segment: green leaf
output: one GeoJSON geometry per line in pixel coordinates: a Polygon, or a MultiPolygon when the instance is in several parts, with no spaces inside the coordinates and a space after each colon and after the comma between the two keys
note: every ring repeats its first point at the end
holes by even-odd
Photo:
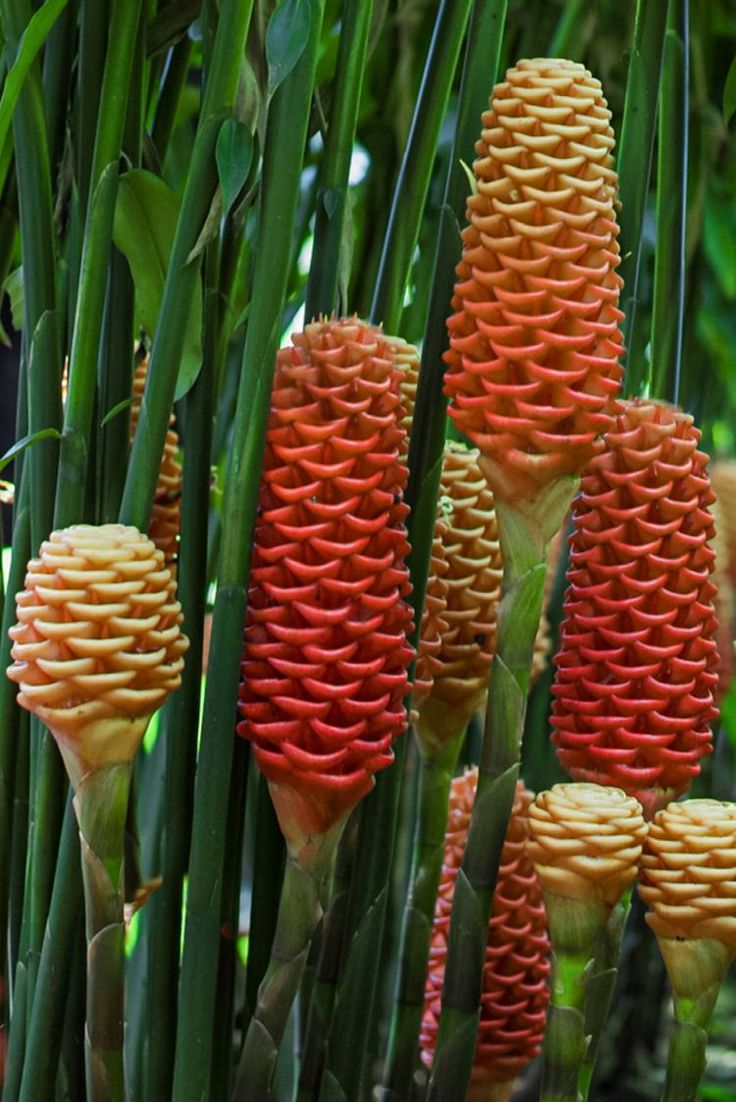
{"type": "Polygon", "coordinates": [[[14,109],[25,78],[33,62],[44,43],[56,20],[66,6],[68,0],[47,0],[31,18],[21,38],[18,50],[13,64],[5,78],[2,95],[0,99],[0,149],[4,145],[12,119],[14,109]]]}
{"type": "Polygon", "coordinates": [[[56,428],[47,428],[23,437],[18,441],[0,457],[0,472],[15,458],[29,447],[38,442],[48,438],[61,439],[61,434],[56,428]]]}
{"type": "Polygon", "coordinates": [[[117,403],[109,410],[100,423],[100,428],[103,428],[121,412],[131,406],[134,398],[130,397],[124,399],[117,403]]]}
{"type": "Polygon", "coordinates": [[[18,332],[22,332],[24,319],[24,303],[25,299],[24,290],[23,270],[21,266],[9,273],[2,286],[9,296],[12,322],[13,328],[18,332]]]}
{"type": "Polygon", "coordinates": [[[234,118],[228,118],[223,122],[218,135],[216,146],[216,158],[218,173],[223,195],[224,213],[226,216],[246,181],[253,157],[253,139],[250,131],[246,125],[234,118]]]}
{"type": "MultiPolygon", "coordinates": [[[[114,243],[128,260],[134,282],[139,316],[148,334],[154,335],[161,304],[165,279],[179,210],[179,200],[163,180],[145,170],[135,169],[122,175],[119,182],[113,232],[114,243]]],[[[196,377],[202,362],[201,332],[202,326],[202,299],[201,286],[196,289],[188,318],[182,358],[178,372],[175,400],[182,398],[196,377]]]]}
{"type": "Polygon", "coordinates": [[[731,63],[727,76],[724,89],[723,100],[723,111],[724,121],[727,126],[736,111],[736,57],[734,57],[731,63]]]}
{"type": "Polygon", "coordinates": [[[271,95],[292,71],[302,55],[309,39],[311,23],[311,8],[309,0],[280,0],[269,21],[266,33],[266,56],[268,64],[268,77],[269,91],[271,95]]]}

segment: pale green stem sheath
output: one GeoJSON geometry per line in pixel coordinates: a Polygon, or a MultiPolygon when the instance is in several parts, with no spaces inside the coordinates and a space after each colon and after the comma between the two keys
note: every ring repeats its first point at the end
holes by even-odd
{"type": "Polygon", "coordinates": [[[541,614],[548,543],[559,528],[577,486],[577,478],[566,477],[544,488],[534,500],[509,503],[497,499],[496,508],[504,568],[503,597],[498,612],[498,641],[491,674],[477,793],[465,853],[454,894],[440,1025],[428,1097],[430,1102],[465,1102],[476,1050],[482,978],[489,920],[503,846],[519,773],[521,745],[534,644],[541,614]]]}
{"type": "Polygon", "coordinates": [[[274,1074],[279,1051],[293,1003],[303,975],[312,937],[322,916],[328,889],[334,854],[345,824],[344,817],[325,834],[309,838],[301,850],[289,844],[276,929],[269,965],[258,992],[257,1004],[247,1032],[240,1060],[233,1102],[267,1102],[272,1096],[274,1074]]]}
{"type": "Polygon", "coordinates": [[[618,973],[618,964],[624,930],[631,906],[631,891],[629,888],[614,907],[596,945],[593,967],[588,983],[585,1007],[585,1033],[589,1040],[579,1075],[579,1087],[583,1102],[587,1102],[601,1038],[608,1014],[618,973]]]}
{"type": "Polygon", "coordinates": [[[124,762],[86,773],[75,784],[75,806],[79,827],[85,900],[87,955],[87,979],[85,1053],[87,1094],[89,1102],[125,1102],[123,1059],[124,1020],[124,913],[123,842],[132,766],[132,762],[124,762]]]}
{"type": "Polygon", "coordinates": [[[675,1026],[670,1042],[665,1082],[660,1102],[694,1102],[698,1096],[698,1088],[706,1063],[707,1030],[723,979],[734,955],[732,949],[721,942],[713,939],[687,939],[658,937],[658,944],[665,963],[673,991],[675,1026]]]}

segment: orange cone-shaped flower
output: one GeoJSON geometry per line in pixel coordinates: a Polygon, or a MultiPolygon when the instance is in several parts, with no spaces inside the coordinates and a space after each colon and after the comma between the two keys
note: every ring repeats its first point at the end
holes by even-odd
{"type": "Polygon", "coordinates": [[[682,939],[710,938],[721,942],[736,954],[736,804],[707,799],[693,799],[678,803],[672,803],[656,814],[650,826],[641,862],[640,893],[650,909],[646,919],[659,938],[682,939]]]}
{"type": "MultiPolygon", "coordinates": [[[[179,440],[174,424],[173,413],[170,418],[165,440],[164,449],[152,508],[148,534],[157,546],[163,551],[166,563],[171,566],[177,562],[179,541],[182,482],[182,469],[178,458],[179,440]]],[[[149,359],[148,355],[136,365],[133,382],[133,400],[131,408],[131,442],[135,435],[144,391],[149,359]]]]}
{"type": "Polygon", "coordinates": [[[685,789],[699,770],[699,759],[711,751],[710,722],[717,714],[713,699],[717,683],[712,549],[713,523],[709,508],[713,500],[706,471],[707,458],[697,447],[700,435],[690,416],[666,404],[639,400],[623,403],[613,429],[607,434],[605,451],[590,464],[574,507],[574,524],[560,650],[558,655],[553,708],[554,741],[562,764],[573,778],[615,785],[637,796],[649,813],[685,789]]]}
{"type": "Polygon", "coordinates": [[[408,453],[408,441],[411,431],[419,377],[420,361],[418,350],[399,336],[387,336],[386,340],[394,353],[395,366],[399,373],[399,382],[403,411],[403,416],[401,422],[406,434],[404,448],[408,453]]]}
{"type": "Polygon", "coordinates": [[[724,506],[717,495],[711,507],[715,528],[715,534],[712,545],[715,557],[713,579],[716,590],[714,597],[714,610],[718,624],[716,636],[718,685],[715,697],[717,705],[729,689],[734,671],[734,633],[735,625],[734,608],[735,592],[729,569],[728,541],[729,535],[729,523],[726,516],[728,505],[724,506]]]}
{"type": "Polygon", "coordinates": [[[409,591],[403,491],[407,468],[400,458],[404,436],[398,377],[391,347],[378,328],[353,318],[312,323],[278,354],[255,540],[242,672],[240,733],[252,740],[257,761],[268,779],[284,834],[289,838],[292,824],[302,833],[323,834],[372,788],[374,773],[391,763],[393,739],[404,731],[407,670],[413,654],[406,638],[411,629],[411,611],[404,599],[409,591]]]}
{"type": "Polygon", "coordinates": [[[723,567],[728,571],[732,585],[736,588],[736,459],[719,459],[712,465],[712,486],[721,507],[719,519],[721,520],[724,551],[723,567]]]}
{"type": "MultiPolygon", "coordinates": [[[[447,587],[446,608],[442,615],[448,627],[442,636],[431,693],[421,706],[417,731],[422,747],[434,753],[464,732],[473,712],[484,703],[496,637],[496,609],[500,599],[502,563],[493,498],[478,464],[479,453],[460,444],[448,443],[445,448],[438,511],[446,530],[441,537],[448,569],[443,579],[447,587]]],[[[429,592],[435,588],[430,578],[429,592]]]]}
{"type": "Polygon", "coordinates": [[[11,629],[13,663],[7,675],[19,684],[18,702],[47,724],[59,744],[72,777],[79,768],[96,769],[132,759],[152,714],[159,708],[170,692],[178,688],[187,641],[180,629],[181,609],[175,598],[175,583],[159,549],[135,528],[114,524],[98,526],[78,525],[54,532],[41,546],[38,557],[29,562],[24,591],[16,595],[18,624],[11,629]]]}
{"type": "Polygon", "coordinates": [[[520,61],[494,89],[476,150],[476,191],[468,201],[469,224],[463,233],[463,250],[448,327],[450,338],[446,392],[451,397],[450,416],[484,455],[483,468],[498,500],[534,499],[542,488],[564,475],[578,475],[596,451],[610,422],[611,404],[618,391],[622,375],[617,234],[611,117],[599,83],[581,64],[554,58],[520,61]]]}
{"type": "Polygon", "coordinates": [[[446,614],[449,586],[446,577],[449,567],[445,551],[445,541],[447,537],[447,527],[441,519],[437,518],[435,526],[419,644],[412,695],[413,709],[419,708],[432,691],[435,675],[442,670],[443,641],[450,630],[446,614]]]}
{"type": "Polygon", "coordinates": [[[647,830],[640,804],[620,789],[585,783],[563,783],[539,794],[529,808],[530,837],[527,848],[541,881],[546,896],[586,901],[606,907],[612,907],[636,878],[638,864],[647,830]]]}
{"type": "MultiPolygon", "coordinates": [[[[525,848],[528,832],[528,809],[532,796],[521,783],[517,787],[514,806],[503,849],[486,950],[479,1031],[470,1097],[503,1097],[514,1078],[537,1053],[544,1033],[548,999],[549,949],[545,913],[539,882],[525,848]],[[487,1085],[491,1083],[499,1084],[495,1092],[487,1085]]],[[[438,1029],[453,894],[466,843],[477,783],[476,768],[453,780],[449,809],[442,876],[436,905],[420,1043],[424,1063],[431,1065],[438,1029]]]]}

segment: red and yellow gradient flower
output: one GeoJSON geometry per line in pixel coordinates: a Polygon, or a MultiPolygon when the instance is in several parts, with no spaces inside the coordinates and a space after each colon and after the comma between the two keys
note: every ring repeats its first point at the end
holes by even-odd
{"type": "MultiPolygon", "coordinates": [[[[517,787],[511,820],[507,831],[488,935],[483,981],[479,1032],[471,1090],[479,1097],[488,1096],[490,1083],[509,1085],[529,1061],[538,1053],[545,1027],[546,1010],[549,999],[549,942],[540,884],[525,847],[528,836],[528,809],[533,796],[520,783],[517,787]]],[[[449,809],[442,876],[436,905],[420,1043],[424,1064],[431,1065],[438,1029],[453,894],[466,843],[477,783],[476,768],[453,780],[449,809]]]]}
{"type": "Polygon", "coordinates": [[[543,487],[563,476],[579,474],[598,449],[600,436],[606,431],[622,374],[619,293],[616,193],[611,117],[599,83],[580,63],[557,59],[521,60],[493,90],[474,162],[476,189],[468,201],[468,225],[463,233],[463,250],[448,327],[450,338],[446,392],[451,398],[450,413],[456,424],[483,452],[483,466],[497,500],[534,499],[543,487]]]}
{"type": "Polygon", "coordinates": [[[405,521],[407,508],[402,499],[407,467],[400,459],[404,439],[398,377],[392,349],[380,329],[352,318],[311,323],[278,353],[254,547],[240,697],[243,719],[238,731],[253,742],[256,759],[268,780],[284,833],[289,836],[289,822],[307,834],[323,834],[372,788],[374,773],[392,762],[392,740],[405,730],[404,700],[412,651],[406,640],[411,628],[405,521]]]}
{"type": "Polygon", "coordinates": [[[711,752],[710,722],[718,715],[713,701],[718,678],[713,601],[713,523],[709,508],[713,499],[706,470],[707,456],[698,450],[699,433],[690,416],[667,404],[639,400],[622,403],[604,450],[589,466],[574,506],[574,522],[561,642],[554,685],[553,736],[561,763],[573,778],[617,786],[638,797],[648,814],[685,790],[699,770],[700,757],[711,752]]]}

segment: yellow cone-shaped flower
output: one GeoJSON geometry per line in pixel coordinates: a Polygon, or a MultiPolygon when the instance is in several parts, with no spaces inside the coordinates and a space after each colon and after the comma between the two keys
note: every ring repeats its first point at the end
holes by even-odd
{"type": "MultiPolygon", "coordinates": [[[[179,438],[174,426],[173,413],[169,420],[151,514],[149,536],[163,552],[167,565],[172,566],[177,562],[181,519],[182,468],[178,458],[179,448],[179,438]]],[[[149,363],[148,355],[136,365],[133,383],[133,401],[131,407],[131,441],[135,437],[149,363]]]]}
{"type": "Polygon", "coordinates": [[[182,616],[170,570],[165,565],[163,552],[135,528],[114,524],[98,526],[76,525],[52,533],[28,565],[24,590],[16,596],[17,623],[11,630],[13,663],[6,673],[19,685],[18,702],[47,725],[59,744],[73,781],[79,772],[132,760],[151,716],[180,683],[187,640],[180,630],[182,616]]]}

